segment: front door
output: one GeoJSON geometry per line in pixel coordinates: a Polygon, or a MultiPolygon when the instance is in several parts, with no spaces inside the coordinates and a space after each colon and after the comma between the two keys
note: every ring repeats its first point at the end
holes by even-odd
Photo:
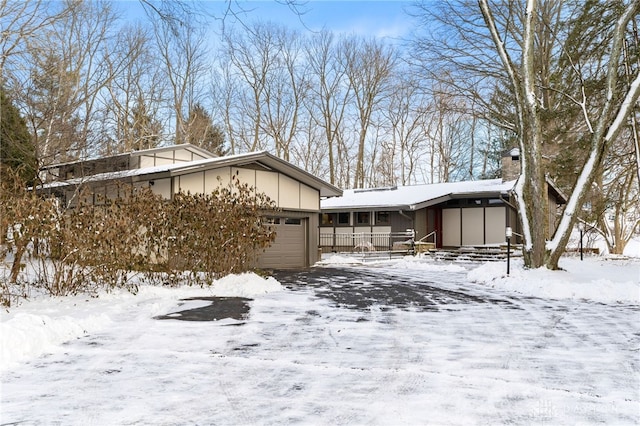
{"type": "MultiPolygon", "coordinates": [[[[435,240],[437,248],[442,248],[443,244],[442,233],[442,209],[438,207],[429,207],[427,210],[427,235],[435,231],[435,240]]],[[[431,242],[434,240],[430,237],[427,241],[431,242]]]]}

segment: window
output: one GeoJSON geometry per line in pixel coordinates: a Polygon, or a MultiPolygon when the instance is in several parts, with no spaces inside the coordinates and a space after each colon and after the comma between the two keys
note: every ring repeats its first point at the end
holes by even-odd
{"type": "Polygon", "coordinates": [[[370,223],[370,212],[357,212],[356,215],[356,224],[359,225],[369,225],[370,223]]]}
{"type": "Polygon", "coordinates": [[[338,213],[338,225],[349,225],[350,223],[350,213],[348,212],[341,212],[343,213],[338,213]]]}
{"type": "Polygon", "coordinates": [[[301,223],[302,223],[300,218],[285,218],[284,223],[288,225],[301,225],[301,223]]]}
{"type": "Polygon", "coordinates": [[[322,213],[321,216],[321,226],[331,226],[335,225],[337,221],[337,217],[336,213],[322,213]]]}
{"type": "Polygon", "coordinates": [[[390,221],[391,213],[387,211],[383,211],[381,212],[376,212],[375,220],[375,224],[378,225],[390,225],[391,219],[390,221]]]}

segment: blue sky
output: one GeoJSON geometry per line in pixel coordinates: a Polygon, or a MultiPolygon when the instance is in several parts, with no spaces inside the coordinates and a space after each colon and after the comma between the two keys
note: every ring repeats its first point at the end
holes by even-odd
{"type": "MultiPolygon", "coordinates": [[[[270,21],[282,24],[288,27],[303,31],[307,30],[318,31],[325,28],[339,34],[351,34],[395,39],[410,35],[412,28],[412,18],[405,13],[405,9],[411,6],[412,1],[390,0],[310,0],[302,3],[297,9],[304,13],[299,17],[285,4],[285,0],[261,0],[257,1],[231,0],[231,5],[235,11],[247,11],[240,14],[241,19],[247,23],[257,20],[270,21]]],[[[200,5],[216,16],[220,16],[230,3],[226,0],[200,0],[200,5]]],[[[127,0],[118,2],[121,10],[131,18],[142,15],[141,5],[138,1],[127,0]]],[[[233,24],[233,18],[228,18],[226,23],[233,24]]]]}
{"type": "Polygon", "coordinates": [[[298,9],[305,13],[299,18],[285,5],[272,1],[258,1],[238,2],[238,4],[253,9],[248,15],[250,21],[256,18],[278,22],[293,28],[304,29],[304,26],[314,31],[320,30],[324,27],[337,33],[356,34],[356,35],[395,38],[408,35],[411,30],[411,19],[404,11],[413,2],[405,1],[361,1],[317,0],[307,2],[298,9]]]}

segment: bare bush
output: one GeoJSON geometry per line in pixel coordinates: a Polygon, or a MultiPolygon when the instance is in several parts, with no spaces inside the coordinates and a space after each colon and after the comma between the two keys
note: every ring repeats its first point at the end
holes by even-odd
{"type": "Polygon", "coordinates": [[[2,304],[11,304],[10,292],[25,285],[35,285],[51,295],[66,295],[94,292],[101,289],[122,288],[137,291],[135,275],[141,273],[148,282],[173,284],[179,281],[194,284],[209,284],[216,278],[250,269],[259,251],[269,246],[275,238],[275,232],[262,221],[264,214],[275,211],[275,205],[268,197],[234,178],[229,187],[219,187],[211,195],[176,193],[171,201],[165,200],[148,189],[121,185],[118,191],[119,197],[111,199],[92,194],[87,187],[78,193],[79,204],[65,210],[53,199],[44,199],[23,187],[17,177],[12,186],[4,183],[2,193],[2,217],[8,217],[9,238],[3,252],[5,259],[13,258],[10,279],[2,281],[2,304]],[[25,259],[30,259],[34,271],[19,278],[25,266],[25,259]]]}
{"type": "Polygon", "coordinates": [[[175,195],[171,208],[169,228],[172,232],[169,251],[170,259],[178,270],[190,270],[195,273],[204,273],[204,277],[207,282],[225,275],[248,270],[260,250],[269,246],[275,238],[275,232],[262,221],[265,212],[275,211],[275,204],[266,195],[256,192],[246,184],[242,184],[235,177],[228,187],[217,188],[211,195],[200,194],[196,195],[180,193],[175,195]]]}

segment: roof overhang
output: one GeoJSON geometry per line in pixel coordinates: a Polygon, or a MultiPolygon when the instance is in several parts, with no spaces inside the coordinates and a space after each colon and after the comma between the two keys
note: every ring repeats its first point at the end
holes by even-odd
{"type": "Polygon", "coordinates": [[[412,206],[404,204],[405,205],[400,205],[370,206],[362,205],[350,207],[343,207],[321,208],[323,213],[335,213],[348,211],[352,212],[369,211],[406,211],[413,210],[412,206]]]}
{"type": "Polygon", "coordinates": [[[319,191],[321,197],[333,197],[342,195],[342,190],[331,184],[294,165],[271,154],[265,151],[262,151],[217,158],[190,163],[185,164],[179,167],[172,168],[169,172],[171,176],[174,176],[191,173],[200,170],[205,170],[223,167],[241,167],[251,165],[258,166],[266,170],[276,171],[282,173],[319,191]]]}
{"type": "Polygon", "coordinates": [[[42,190],[50,190],[56,188],[107,181],[123,181],[138,182],[166,178],[202,171],[224,167],[241,167],[251,165],[256,165],[267,170],[277,171],[319,191],[321,197],[332,197],[342,195],[342,190],[290,163],[266,152],[249,153],[223,157],[210,158],[191,162],[129,170],[118,172],[104,173],[86,177],[48,183],[38,187],[42,190]]]}
{"type": "Polygon", "coordinates": [[[556,186],[552,179],[547,176],[546,179],[547,183],[549,187],[549,192],[551,192],[554,196],[558,204],[566,204],[568,199],[566,195],[556,186]]]}
{"type": "Polygon", "coordinates": [[[349,211],[414,211],[433,206],[439,205],[453,199],[480,198],[499,198],[508,197],[514,186],[504,186],[496,190],[474,191],[469,191],[451,192],[423,199],[414,203],[394,203],[386,204],[382,203],[370,204],[359,204],[349,203],[342,205],[336,205],[329,207],[321,207],[323,212],[331,213],[349,211]]]}

